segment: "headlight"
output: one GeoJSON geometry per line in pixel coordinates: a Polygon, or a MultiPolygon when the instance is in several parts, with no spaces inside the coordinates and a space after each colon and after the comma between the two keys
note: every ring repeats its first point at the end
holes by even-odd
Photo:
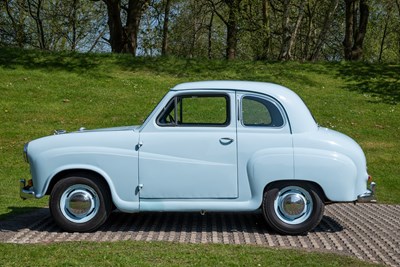
{"type": "Polygon", "coordinates": [[[23,151],[24,159],[27,163],[29,163],[28,154],[27,154],[29,142],[25,144],[24,147],[23,151]]]}

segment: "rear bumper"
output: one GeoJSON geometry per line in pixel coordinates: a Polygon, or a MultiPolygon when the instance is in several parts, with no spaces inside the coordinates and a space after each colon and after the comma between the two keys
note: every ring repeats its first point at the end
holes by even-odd
{"type": "Polygon", "coordinates": [[[357,202],[361,203],[376,202],[375,193],[376,188],[376,184],[375,182],[371,182],[368,190],[362,194],[358,196],[357,201],[357,202]]]}
{"type": "Polygon", "coordinates": [[[25,199],[29,199],[34,198],[36,197],[33,186],[28,186],[25,179],[20,179],[19,184],[20,182],[20,197],[25,200],[25,199]]]}

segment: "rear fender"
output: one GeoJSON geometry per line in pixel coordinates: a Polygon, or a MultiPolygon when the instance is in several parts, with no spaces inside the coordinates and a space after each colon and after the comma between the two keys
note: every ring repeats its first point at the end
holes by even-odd
{"type": "Polygon", "coordinates": [[[356,201],[357,195],[355,187],[357,179],[357,167],[351,158],[343,154],[332,151],[304,148],[295,148],[294,151],[295,175],[295,179],[314,182],[318,184],[322,189],[327,198],[331,201],[337,202],[346,201],[356,201]]]}

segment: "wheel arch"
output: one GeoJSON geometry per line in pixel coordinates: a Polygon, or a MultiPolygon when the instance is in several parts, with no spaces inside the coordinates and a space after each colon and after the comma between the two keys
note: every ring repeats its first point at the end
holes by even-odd
{"type": "Polygon", "coordinates": [[[293,185],[306,184],[312,188],[317,193],[321,200],[325,203],[329,203],[330,201],[326,196],[325,192],[322,188],[318,183],[314,181],[304,180],[296,180],[291,179],[287,180],[277,180],[269,182],[264,188],[263,191],[263,197],[267,190],[275,186],[284,185],[293,185]]]}
{"type": "Polygon", "coordinates": [[[47,188],[45,195],[50,195],[56,183],[63,179],[74,175],[78,176],[82,176],[86,177],[90,179],[94,178],[103,183],[103,184],[106,188],[108,191],[109,196],[112,197],[110,185],[104,177],[104,176],[97,172],[93,170],[80,168],[75,168],[77,169],[69,169],[63,170],[55,174],[50,181],[50,182],[47,188]]]}

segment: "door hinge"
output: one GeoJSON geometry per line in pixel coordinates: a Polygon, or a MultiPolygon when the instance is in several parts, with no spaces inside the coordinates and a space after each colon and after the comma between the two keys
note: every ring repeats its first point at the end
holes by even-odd
{"type": "Polygon", "coordinates": [[[143,184],[139,184],[136,188],[135,193],[136,195],[139,194],[139,193],[143,187],[143,184]]]}
{"type": "Polygon", "coordinates": [[[138,150],[144,145],[142,144],[144,143],[140,142],[136,145],[135,149],[138,150]]]}

